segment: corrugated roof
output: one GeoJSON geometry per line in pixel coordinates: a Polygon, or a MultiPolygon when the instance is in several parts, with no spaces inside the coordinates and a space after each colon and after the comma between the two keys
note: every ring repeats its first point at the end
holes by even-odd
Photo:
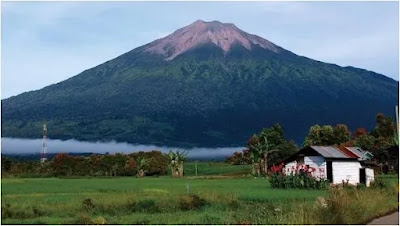
{"type": "Polygon", "coordinates": [[[349,150],[345,147],[339,147],[338,149],[346,155],[352,158],[359,158],[359,156],[354,153],[350,150],[349,150]]]}
{"type": "Polygon", "coordinates": [[[352,156],[347,155],[338,149],[334,147],[330,146],[311,146],[312,149],[316,151],[322,156],[326,158],[352,158],[350,159],[357,158],[352,156]]]}
{"type": "Polygon", "coordinates": [[[356,161],[360,159],[354,154],[348,153],[352,151],[348,151],[344,152],[332,146],[307,146],[290,156],[284,160],[282,162],[286,163],[295,160],[300,155],[304,156],[308,154],[315,155],[315,153],[310,153],[308,152],[310,149],[316,152],[320,155],[325,158],[335,159],[348,159],[356,161]]]}
{"type": "Polygon", "coordinates": [[[365,151],[358,147],[346,147],[346,149],[350,151],[356,155],[357,155],[360,160],[368,160],[371,158],[365,154],[369,153],[372,157],[372,154],[366,151],[365,151]]]}

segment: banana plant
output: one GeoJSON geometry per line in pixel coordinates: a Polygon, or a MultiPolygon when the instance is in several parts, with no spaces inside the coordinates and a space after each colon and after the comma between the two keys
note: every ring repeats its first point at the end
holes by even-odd
{"type": "Polygon", "coordinates": [[[393,140],[394,144],[398,146],[399,144],[399,137],[397,131],[395,131],[394,134],[393,140]]]}
{"type": "MultiPolygon", "coordinates": [[[[272,149],[270,144],[268,142],[266,135],[261,134],[261,140],[259,135],[256,139],[252,138],[258,142],[252,143],[250,145],[250,150],[253,156],[253,158],[258,160],[258,165],[259,169],[257,172],[258,176],[262,173],[267,174],[268,170],[268,155],[275,152],[280,151],[277,149],[272,149]]],[[[255,136],[256,136],[256,135],[252,135],[255,136]]]]}
{"type": "Polygon", "coordinates": [[[142,178],[143,177],[145,172],[144,169],[146,166],[148,162],[147,161],[144,156],[139,156],[135,159],[138,167],[138,171],[137,176],[138,178],[142,178]]]}
{"type": "Polygon", "coordinates": [[[171,149],[167,155],[170,161],[171,171],[172,177],[183,177],[184,167],[184,161],[186,160],[187,152],[183,151],[184,152],[181,152],[178,150],[174,152],[171,149]]]}

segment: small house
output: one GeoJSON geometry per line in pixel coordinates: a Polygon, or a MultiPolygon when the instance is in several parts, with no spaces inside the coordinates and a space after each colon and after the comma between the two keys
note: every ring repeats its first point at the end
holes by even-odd
{"type": "Polygon", "coordinates": [[[283,174],[290,175],[300,168],[310,170],[307,172],[317,179],[326,179],[332,183],[336,184],[343,183],[347,183],[355,185],[361,183],[365,184],[369,187],[370,182],[374,180],[374,175],[373,170],[364,166],[363,162],[372,158],[372,154],[357,147],[353,147],[339,148],[331,146],[307,146],[291,156],[284,161],[285,166],[283,169],[283,174]]]}

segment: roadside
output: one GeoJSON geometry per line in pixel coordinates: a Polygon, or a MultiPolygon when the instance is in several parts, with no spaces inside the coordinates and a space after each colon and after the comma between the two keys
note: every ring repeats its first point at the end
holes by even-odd
{"type": "Polygon", "coordinates": [[[367,224],[370,225],[399,225],[399,211],[397,211],[393,213],[392,214],[381,217],[374,220],[367,224]]]}

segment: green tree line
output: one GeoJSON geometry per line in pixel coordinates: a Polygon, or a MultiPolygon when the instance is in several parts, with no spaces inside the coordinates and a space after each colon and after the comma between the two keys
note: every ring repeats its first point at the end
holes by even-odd
{"type": "MultiPolygon", "coordinates": [[[[379,165],[384,165],[398,172],[398,135],[395,124],[391,118],[379,113],[376,117],[376,123],[374,129],[369,132],[364,128],[357,128],[352,135],[346,124],[338,124],[334,127],[330,125],[315,125],[311,126],[308,133],[303,142],[303,147],[312,145],[325,146],[348,147],[355,146],[370,152],[374,155],[374,161],[379,165]]],[[[260,133],[252,135],[247,142],[246,149],[241,152],[236,152],[226,160],[233,164],[252,164],[253,168],[253,174],[258,175],[262,175],[267,173],[269,167],[278,164],[283,160],[299,150],[293,141],[289,141],[284,138],[283,129],[278,123],[269,128],[262,129],[260,133]]]]}
{"type": "Polygon", "coordinates": [[[24,161],[13,159],[2,155],[2,176],[12,175],[27,176],[25,177],[36,176],[93,176],[136,176],[141,177],[145,175],[151,176],[156,175],[166,175],[170,161],[167,156],[158,151],[151,151],[149,152],[137,152],[129,154],[121,154],[121,153],[101,155],[95,154],[88,156],[73,156],[63,153],[57,154],[52,160],[42,163],[38,161],[24,161]]]}

